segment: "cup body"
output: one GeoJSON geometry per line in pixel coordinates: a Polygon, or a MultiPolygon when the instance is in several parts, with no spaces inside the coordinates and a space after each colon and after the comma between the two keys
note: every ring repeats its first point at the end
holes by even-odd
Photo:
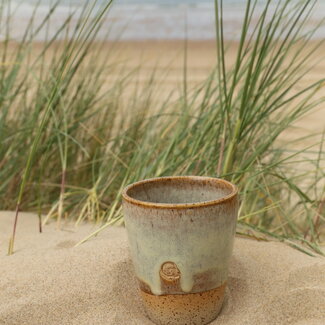
{"type": "Polygon", "coordinates": [[[141,294],[148,317],[157,324],[206,324],[216,318],[222,306],[227,279],[229,261],[232,253],[237,217],[238,205],[237,188],[229,182],[216,178],[192,176],[175,176],[149,179],[129,185],[123,192],[123,210],[129,241],[131,256],[139,283],[141,294]]]}

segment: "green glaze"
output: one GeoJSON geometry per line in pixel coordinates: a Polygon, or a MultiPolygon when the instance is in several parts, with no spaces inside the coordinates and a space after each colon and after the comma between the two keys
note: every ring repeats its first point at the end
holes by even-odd
{"type": "Polygon", "coordinates": [[[166,294],[161,285],[160,270],[162,265],[169,261],[176,264],[180,272],[180,283],[181,293],[193,293],[217,288],[226,282],[227,278],[229,260],[232,252],[237,216],[237,192],[235,187],[218,179],[197,177],[177,177],[173,178],[160,178],[134,184],[123,192],[123,206],[126,226],[128,233],[131,254],[138,279],[149,286],[152,293],[156,295],[166,294]],[[197,277],[206,273],[205,283],[201,284],[197,277]]]}

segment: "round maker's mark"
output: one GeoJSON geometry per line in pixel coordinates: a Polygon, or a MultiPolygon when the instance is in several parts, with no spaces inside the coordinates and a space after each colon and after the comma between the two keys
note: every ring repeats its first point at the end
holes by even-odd
{"type": "Polygon", "coordinates": [[[180,278],[181,274],[181,273],[176,264],[172,262],[164,262],[166,263],[162,264],[160,271],[160,275],[165,281],[172,282],[176,281],[180,278]]]}

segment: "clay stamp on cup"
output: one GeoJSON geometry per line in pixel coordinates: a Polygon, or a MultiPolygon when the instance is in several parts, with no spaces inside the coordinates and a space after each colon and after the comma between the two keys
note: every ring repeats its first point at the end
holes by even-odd
{"type": "Polygon", "coordinates": [[[175,263],[171,262],[165,262],[161,267],[160,271],[160,275],[162,279],[168,282],[174,282],[180,279],[181,274],[175,263]]]}

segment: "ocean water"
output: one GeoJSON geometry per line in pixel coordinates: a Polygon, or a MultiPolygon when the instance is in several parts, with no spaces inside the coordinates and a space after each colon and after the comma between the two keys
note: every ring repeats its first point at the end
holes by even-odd
{"type": "MultiPolygon", "coordinates": [[[[115,0],[104,22],[98,37],[100,40],[105,38],[125,40],[148,39],[181,39],[185,38],[196,40],[206,40],[215,38],[215,25],[214,0],[115,0]]],[[[40,24],[55,1],[51,0],[2,0],[2,12],[6,15],[10,12],[11,18],[10,35],[16,39],[21,38],[37,4],[39,3],[35,18],[35,25],[40,24]]],[[[51,18],[50,29],[42,31],[37,35],[36,39],[41,40],[54,35],[71,12],[75,13],[74,23],[81,12],[82,7],[96,3],[95,12],[102,6],[107,4],[108,0],[61,0],[51,18]]],[[[235,40],[239,38],[247,0],[224,0],[224,32],[226,38],[235,40]]],[[[325,1],[319,0],[314,14],[308,26],[315,26],[325,15],[325,1]]],[[[266,0],[258,0],[256,11],[256,18],[261,11],[266,0]]],[[[321,27],[313,38],[325,37],[325,28],[321,27]]],[[[5,28],[0,26],[0,38],[5,37],[1,33],[5,33],[5,28]]],[[[278,0],[273,0],[274,6],[278,3],[278,0]]]]}

